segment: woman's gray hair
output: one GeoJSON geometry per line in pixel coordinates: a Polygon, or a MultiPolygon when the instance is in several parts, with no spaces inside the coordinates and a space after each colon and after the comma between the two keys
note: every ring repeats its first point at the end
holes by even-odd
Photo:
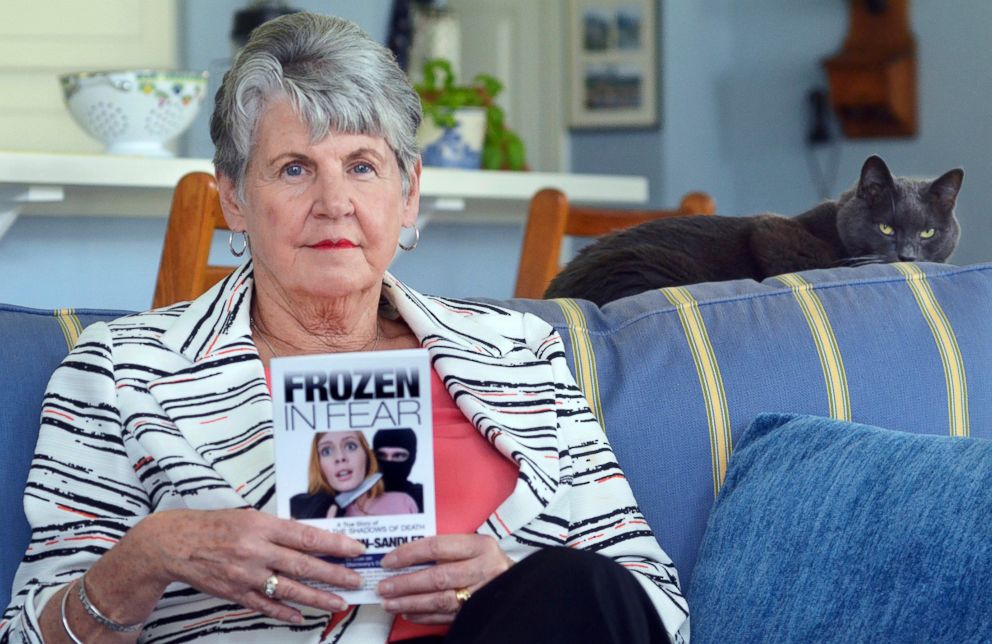
{"type": "Polygon", "coordinates": [[[423,116],[419,99],[389,50],[376,42],[355,24],[340,18],[301,12],[283,16],[257,27],[224,78],[216,95],[210,128],[215,149],[214,168],[234,182],[239,200],[244,200],[244,177],[253,146],[253,139],[258,121],[270,100],[288,98],[309,129],[311,141],[317,143],[331,131],[382,137],[396,156],[401,174],[404,197],[409,191],[411,174],[419,158],[414,136],[423,116]]]}

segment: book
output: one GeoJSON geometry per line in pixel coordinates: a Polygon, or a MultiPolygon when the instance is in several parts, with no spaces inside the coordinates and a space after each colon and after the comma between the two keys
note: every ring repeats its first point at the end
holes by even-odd
{"type": "Polygon", "coordinates": [[[299,356],[273,359],[270,364],[273,407],[277,514],[355,538],[367,546],[364,555],[350,559],[325,557],[330,561],[352,568],[364,578],[360,590],[349,590],[306,579],[308,584],[335,592],[352,604],[379,603],[375,585],[388,576],[420,567],[386,571],[381,566],[381,558],[398,545],[436,534],[430,363],[425,349],[299,356]]]}

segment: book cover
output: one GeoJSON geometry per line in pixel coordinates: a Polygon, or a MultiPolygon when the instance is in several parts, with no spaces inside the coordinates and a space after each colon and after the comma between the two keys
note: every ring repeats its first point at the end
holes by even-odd
{"type": "Polygon", "coordinates": [[[365,579],[362,589],[351,591],[306,580],[310,584],[333,591],[352,604],[377,603],[381,601],[374,591],[380,579],[411,569],[386,571],[379,565],[383,556],[400,544],[436,534],[430,366],[426,349],[301,356],[272,359],[270,363],[274,421],[277,516],[294,519],[357,539],[367,546],[364,555],[351,559],[328,559],[357,571],[365,579]]]}

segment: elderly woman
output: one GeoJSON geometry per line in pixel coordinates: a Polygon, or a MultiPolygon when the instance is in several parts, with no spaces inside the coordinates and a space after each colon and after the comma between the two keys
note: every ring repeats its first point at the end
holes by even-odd
{"type": "Polygon", "coordinates": [[[24,502],[34,532],[0,628],[0,641],[101,642],[214,640],[244,642],[662,642],[687,638],[688,617],[673,565],[655,542],[600,428],[567,369],[560,338],[541,319],[488,305],[421,296],[385,272],[398,247],[411,247],[419,197],[420,162],[413,140],[421,115],[418,99],[389,53],[345,20],[295,13],[258,28],[218,91],[211,127],[222,203],[229,226],[250,246],[251,259],[198,300],[89,327],[52,378],[42,409],[42,427],[24,502]],[[338,595],[295,581],[305,577],[348,589],[360,584],[357,573],[314,556],[354,557],[364,550],[352,539],[274,515],[272,407],[264,371],[275,356],[354,351],[383,351],[427,347],[435,374],[433,388],[438,536],[399,546],[381,561],[402,572],[379,583],[380,604],[349,607],[338,595]]]}

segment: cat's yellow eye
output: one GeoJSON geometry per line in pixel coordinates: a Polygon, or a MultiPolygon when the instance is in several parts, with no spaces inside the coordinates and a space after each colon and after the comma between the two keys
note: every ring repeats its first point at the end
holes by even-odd
{"type": "Polygon", "coordinates": [[[935,233],[935,229],[931,228],[920,233],[920,238],[925,239],[929,239],[933,237],[935,233]]]}
{"type": "Polygon", "coordinates": [[[894,234],[894,229],[890,225],[883,223],[879,223],[878,226],[879,230],[885,235],[890,236],[894,234]]]}

